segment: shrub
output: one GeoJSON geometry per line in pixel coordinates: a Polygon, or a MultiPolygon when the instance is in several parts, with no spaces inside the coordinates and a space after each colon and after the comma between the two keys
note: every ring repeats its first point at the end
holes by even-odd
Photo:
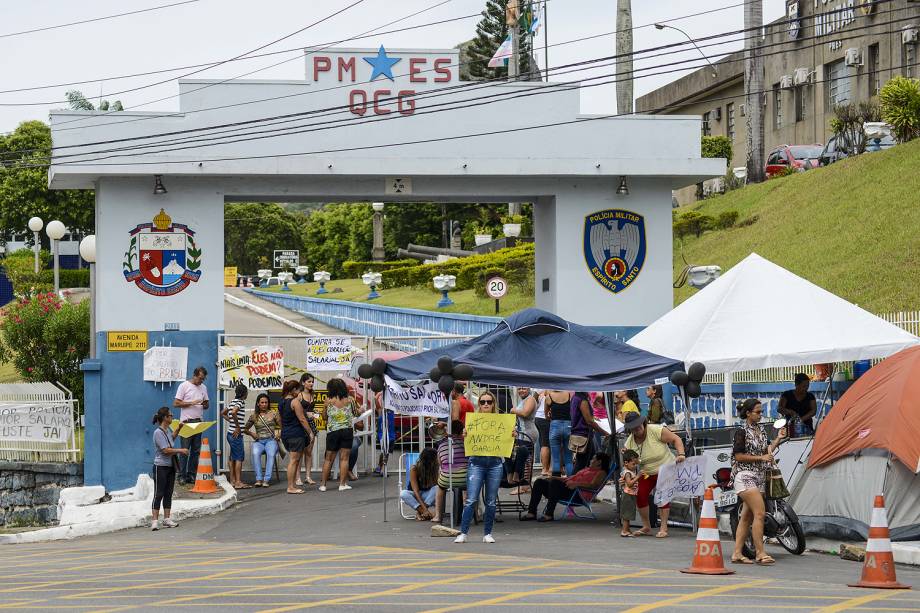
{"type": "Polygon", "coordinates": [[[796,174],[798,171],[794,167],[790,166],[786,166],[779,170],[774,173],[770,178],[780,178],[790,176],[796,174]]]}
{"type": "Polygon", "coordinates": [[[736,223],[739,217],[738,211],[730,210],[732,211],[722,211],[716,220],[715,224],[718,229],[727,229],[733,227],[736,223]]]}
{"type": "Polygon", "coordinates": [[[920,136],[920,80],[907,78],[898,76],[887,82],[880,92],[881,115],[883,120],[892,126],[894,134],[899,142],[905,142],[920,136]]]}
{"type": "Polygon", "coordinates": [[[732,140],[725,136],[703,136],[701,143],[701,155],[705,158],[725,158],[728,164],[730,164],[733,156],[732,145],[732,140]]]}
{"type": "Polygon", "coordinates": [[[673,229],[674,235],[678,238],[683,238],[692,234],[698,238],[701,236],[704,231],[711,229],[714,225],[715,221],[711,216],[703,214],[697,211],[688,211],[678,216],[673,223],[673,229]]]}
{"type": "Polygon", "coordinates": [[[77,306],[64,302],[51,292],[23,298],[12,303],[4,310],[5,317],[0,325],[0,358],[13,364],[20,375],[27,381],[42,381],[59,382],[75,393],[75,397],[82,400],[83,378],[78,365],[89,353],[89,301],[84,301],[77,306]]]}
{"type": "Polygon", "coordinates": [[[345,261],[342,266],[344,273],[347,278],[358,278],[366,272],[382,272],[392,269],[422,265],[415,259],[405,259],[403,260],[397,260],[381,262],[377,261],[345,261]]]}
{"type": "Polygon", "coordinates": [[[533,243],[524,243],[511,248],[499,250],[492,253],[453,259],[441,263],[390,269],[382,272],[384,289],[403,286],[425,286],[432,290],[432,278],[440,274],[449,274],[457,277],[456,290],[463,290],[484,286],[485,275],[492,272],[506,276],[509,283],[514,283],[512,276],[520,284],[533,283],[534,247],[533,243]]]}
{"type": "MultiPolygon", "coordinates": [[[[16,293],[22,296],[29,295],[42,291],[50,291],[53,287],[53,270],[46,267],[50,257],[47,251],[40,251],[39,263],[40,271],[36,276],[34,272],[34,252],[28,249],[21,249],[8,255],[3,261],[3,265],[16,293]]],[[[89,287],[89,269],[76,270],[66,269],[59,269],[59,282],[61,288],[89,287]]]]}

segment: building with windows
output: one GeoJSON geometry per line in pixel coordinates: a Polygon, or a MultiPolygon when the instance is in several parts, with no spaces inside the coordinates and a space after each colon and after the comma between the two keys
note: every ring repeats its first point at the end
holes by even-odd
{"type": "MultiPolygon", "coordinates": [[[[836,105],[876,100],[881,87],[891,78],[899,75],[916,78],[920,75],[920,0],[795,0],[787,2],[787,16],[765,26],[762,45],[765,91],[763,97],[765,160],[775,147],[785,144],[824,144],[831,135],[829,124],[836,105]]],[[[716,77],[708,65],[637,99],[636,112],[651,114],[697,115],[702,118],[702,135],[727,136],[733,141],[733,157],[729,167],[745,166],[747,145],[743,52],[739,50],[716,62],[716,77]]],[[[678,202],[683,204],[720,187],[720,180],[716,179],[699,186],[689,186],[674,193],[678,202]]]]}

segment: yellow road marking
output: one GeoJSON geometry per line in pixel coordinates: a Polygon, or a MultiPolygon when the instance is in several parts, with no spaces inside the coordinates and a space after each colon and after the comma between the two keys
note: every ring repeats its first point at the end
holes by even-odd
{"type": "Polygon", "coordinates": [[[771,580],[756,580],[748,582],[718,587],[679,596],[647,604],[640,605],[629,609],[623,613],[642,613],[672,605],[681,604],[688,601],[724,593],[741,589],[763,585],[771,582],[771,580]]]}
{"type": "Polygon", "coordinates": [[[544,594],[550,594],[579,588],[607,583],[627,578],[641,577],[659,572],[654,570],[644,570],[632,573],[615,575],[576,582],[565,583],[541,589],[510,593],[505,595],[489,599],[430,610],[425,613],[444,613],[481,606],[489,606],[507,602],[511,600],[544,594]]]}
{"type": "Polygon", "coordinates": [[[855,608],[867,603],[884,599],[896,594],[898,590],[886,590],[884,591],[875,591],[866,595],[846,600],[846,601],[816,610],[816,613],[834,613],[855,608]]]}

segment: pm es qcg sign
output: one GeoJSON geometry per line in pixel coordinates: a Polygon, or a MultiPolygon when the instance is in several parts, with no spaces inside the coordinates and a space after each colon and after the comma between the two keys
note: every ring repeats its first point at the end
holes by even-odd
{"type": "Polygon", "coordinates": [[[642,269],[646,255],[646,241],[644,217],[634,212],[617,209],[608,209],[586,216],[584,228],[584,254],[588,268],[593,278],[604,288],[614,293],[619,293],[635,281],[642,269]]]}

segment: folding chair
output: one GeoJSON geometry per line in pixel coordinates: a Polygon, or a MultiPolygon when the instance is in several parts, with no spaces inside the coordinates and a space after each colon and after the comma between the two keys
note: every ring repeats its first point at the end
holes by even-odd
{"type": "Polygon", "coordinates": [[[606,477],[597,488],[593,490],[577,488],[569,499],[565,501],[559,500],[563,507],[563,518],[570,514],[575,517],[581,519],[598,519],[590,506],[598,494],[609,481],[613,478],[616,471],[616,466],[612,466],[606,477]],[[584,507],[591,517],[579,515],[577,511],[577,507],[584,507]]]}
{"type": "Polygon", "coordinates": [[[397,472],[398,476],[398,484],[397,499],[401,516],[405,519],[415,519],[415,513],[413,509],[409,509],[412,513],[408,515],[406,510],[407,506],[402,502],[401,494],[404,489],[408,489],[409,485],[409,481],[408,476],[412,466],[417,462],[420,454],[417,452],[408,452],[400,455],[399,459],[397,472]]]}

